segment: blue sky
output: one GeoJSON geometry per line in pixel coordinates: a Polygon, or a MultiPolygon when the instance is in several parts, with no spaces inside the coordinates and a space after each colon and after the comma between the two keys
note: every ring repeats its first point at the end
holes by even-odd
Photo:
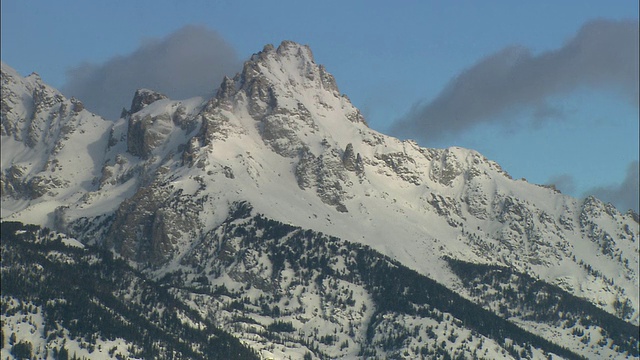
{"type": "MultiPolygon", "coordinates": [[[[220,60],[203,69],[211,75],[211,90],[217,87],[220,75],[234,70],[238,64],[268,43],[277,44],[284,40],[293,40],[311,46],[316,62],[324,65],[335,77],[340,88],[365,115],[371,127],[384,133],[416,138],[421,145],[431,147],[461,146],[475,149],[499,163],[515,178],[523,177],[534,183],[556,183],[563,192],[578,196],[593,193],[625,210],[630,206],[637,210],[638,112],[638,102],[628,97],[628,80],[614,78],[628,73],[615,73],[612,81],[581,82],[584,72],[567,79],[557,75],[558,84],[545,79],[540,80],[542,90],[527,100],[528,84],[542,78],[534,70],[580,35],[584,26],[597,19],[616,24],[628,20],[637,30],[638,2],[625,0],[603,1],[463,1],[440,2],[340,1],[305,2],[295,1],[33,1],[2,0],[2,60],[25,76],[35,70],[48,83],[69,93],[87,93],[87,74],[120,74],[147,45],[147,62],[154,58],[150,45],[161,43],[183,29],[182,37],[173,37],[186,54],[220,60]],[[532,66],[508,67],[508,71],[527,73],[504,83],[500,94],[523,94],[514,101],[505,103],[503,110],[475,119],[475,108],[469,108],[463,123],[455,129],[447,114],[431,111],[437,99],[447,99],[446,89],[455,89],[455,79],[480,69],[483,61],[504,55],[506,48],[510,57],[524,58],[532,66]],[[190,32],[183,31],[186,25],[199,25],[190,32]],[[445,118],[436,121],[434,113],[445,118]]],[[[465,109],[469,94],[458,102],[450,100],[456,109],[465,109]]],[[[573,71],[572,61],[581,61],[570,57],[567,72],[573,71]]],[[[622,38],[613,53],[625,46],[622,38]]],[[[597,37],[603,27],[593,26],[597,37]]],[[[629,43],[629,47],[637,53],[637,44],[629,43]]],[[[493,99],[482,86],[478,90],[493,99]]],[[[637,72],[632,82],[637,90],[637,72]]],[[[619,36],[613,31],[614,45],[619,36]]],[[[601,69],[594,67],[592,73],[600,73],[601,69]]]]}

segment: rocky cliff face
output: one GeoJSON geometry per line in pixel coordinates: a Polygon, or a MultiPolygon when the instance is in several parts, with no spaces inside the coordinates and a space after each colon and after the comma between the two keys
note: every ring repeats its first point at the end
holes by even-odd
{"type": "Polygon", "coordinates": [[[468,297],[471,291],[449,267],[447,259],[500,266],[531,275],[558,287],[632,323],[638,324],[638,215],[624,214],[594,198],[574,199],[548,188],[512,179],[496,164],[471,149],[425,149],[412,142],[388,137],[369,128],[358,110],[339,91],[334,78],[314,60],[308,47],[286,41],[276,48],[269,45],[248,60],[240,74],[224,80],[214,98],[174,101],[148,90],[138,91],[123,118],[111,123],[89,113],[77,100],[67,100],[34,76],[23,78],[3,64],[2,133],[2,217],[54,226],[86,242],[101,243],[159,273],[193,253],[214,229],[221,232],[233,204],[244,202],[268,218],[368,246],[468,297]],[[628,304],[624,312],[618,304],[628,304]]]}

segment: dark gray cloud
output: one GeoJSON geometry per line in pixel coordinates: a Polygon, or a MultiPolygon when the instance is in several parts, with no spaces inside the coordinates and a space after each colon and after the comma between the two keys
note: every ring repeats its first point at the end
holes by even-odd
{"type": "Polygon", "coordinates": [[[242,67],[234,49],[216,32],[201,26],[186,26],[162,39],[147,41],[130,55],[114,57],[103,64],[83,64],[67,72],[68,80],[62,90],[65,95],[81,99],[88,109],[110,119],[117,119],[123,107],[129,108],[135,89],[148,88],[165,94],[174,99],[183,99],[195,96],[210,94],[218,87],[224,75],[232,75],[242,67]]]}
{"type": "Polygon", "coordinates": [[[603,201],[611,203],[616,206],[617,209],[624,212],[630,209],[634,210],[637,214],[639,211],[639,185],[639,161],[633,161],[628,167],[626,176],[622,183],[614,185],[593,188],[585,193],[584,196],[593,195],[603,201]]]}
{"type": "Polygon", "coordinates": [[[637,20],[621,21],[595,20],[585,24],[574,37],[561,48],[534,56],[526,47],[511,46],[484,58],[452,80],[432,102],[416,104],[406,116],[395,123],[391,131],[401,137],[416,137],[420,140],[430,140],[446,135],[459,133],[479,123],[493,122],[507,124],[510,118],[504,115],[513,111],[532,110],[533,124],[552,119],[562,117],[562,109],[550,108],[545,102],[550,96],[569,93],[584,87],[612,91],[626,98],[637,108],[639,92],[638,87],[639,62],[638,51],[639,32],[637,20]]]}
{"type": "Polygon", "coordinates": [[[576,184],[575,179],[572,175],[568,174],[563,174],[551,177],[547,182],[547,185],[554,186],[558,190],[565,194],[574,195],[576,191],[576,184]]]}

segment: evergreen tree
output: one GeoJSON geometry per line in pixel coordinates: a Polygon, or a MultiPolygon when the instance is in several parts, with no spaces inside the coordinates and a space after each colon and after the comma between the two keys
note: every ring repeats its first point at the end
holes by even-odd
{"type": "Polygon", "coordinates": [[[17,359],[31,359],[32,355],[32,345],[30,342],[24,341],[20,341],[12,346],[10,353],[17,359]]]}

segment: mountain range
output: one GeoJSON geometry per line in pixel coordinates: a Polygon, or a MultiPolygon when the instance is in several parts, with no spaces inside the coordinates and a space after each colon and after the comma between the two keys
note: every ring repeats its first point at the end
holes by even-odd
{"type": "Polygon", "coordinates": [[[277,48],[269,44],[245,62],[241,73],[223,80],[214,96],[175,100],[147,88],[136,91],[131,104],[115,122],[91,113],[78,98],[67,99],[35,74],[24,77],[2,62],[1,136],[3,358],[28,351],[39,357],[77,356],[91,358],[326,358],[639,358],[639,216],[631,211],[625,213],[593,197],[578,200],[549,187],[511,178],[499,165],[473,150],[459,148],[429,149],[409,140],[404,141],[373,131],[324,67],[315,63],[309,47],[285,40],[277,48]]]}

